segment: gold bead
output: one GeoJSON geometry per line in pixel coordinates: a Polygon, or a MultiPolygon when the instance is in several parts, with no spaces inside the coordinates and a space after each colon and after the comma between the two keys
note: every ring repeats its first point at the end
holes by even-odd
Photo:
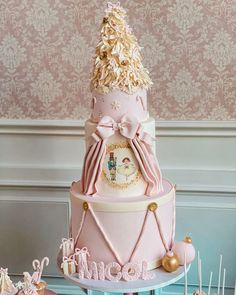
{"type": "Polygon", "coordinates": [[[84,202],[83,204],[83,208],[86,212],[87,211],[89,207],[87,202],[84,202]]]}
{"type": "Polygon", "coordinates": [[[190,236],[186,236],[184,240],[184,242],[191,244],[192,244],[192,238],[190,236]]]}
{"type": "Polygon", "coordinates": [[[150,203],[148,206],[148,210],[152,212],[156,211],[156,210],[158,207],[157,203],[153,202],[154,203],[150,203]]]}
{"type": "Polygon", "coordinates": [[[162,265],[164,269],[168,272],[173,272],[177,270],[180,264],[179,265],[179,260],[177,256],[172,252],[167,252],[167,253],[162,259],[162,265]]]}
{"type": "Polygon", "coordinates": [[[106,17],[103,18],[103,23],[106,24],[104,23],[108,23],[108,18],[106,17]]]}
{"type": "Polygon", "coordinates": [[[46,282],[42,281],[37,284],[35,284],[36,287],[38,292],[44,290],[46,288],[47,284],[46,282]]]}
{"type": "Polygon", "coordinates": [[[101,56],[100,54],[100,59],[103,59],[107,57],[107,52],[102,52],[101,56]]]}

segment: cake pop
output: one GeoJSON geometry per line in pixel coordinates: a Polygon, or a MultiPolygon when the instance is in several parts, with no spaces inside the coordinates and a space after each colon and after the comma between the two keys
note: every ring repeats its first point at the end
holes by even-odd
{"type": "Polygon", "coordinates": [[[179,241],[175,242],[172,248],[172,251],[178,256],[180,265],[184,265],[184,255],[186,255],[186,263],[188,264],[192,262],[194,260],[195,256],[195,249],[192,243],[192,238],[189,236],[187,236],[183,241],[179,241]]]}

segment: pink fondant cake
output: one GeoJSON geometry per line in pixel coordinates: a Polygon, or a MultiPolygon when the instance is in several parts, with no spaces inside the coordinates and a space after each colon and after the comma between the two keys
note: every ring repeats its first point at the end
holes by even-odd
{"type": "Polygon", "coordinates": [[[167,265],[172,258],[174,267],[178,267],[176,256],[170,252],[174,243],[175,225],[175,187],[168,181],[163,179],[155,152],[155,120],[149,117],[147,109],[147,90],[152,84],[147,71],[141,63],[140,48],[132,31],[126,23],[124,10],[119,3],[115,4],[108,3],[101,30],[101,39],[97,46],[91,85],[92,89],[91,100],[91,118],[85,123],[86,149],[81,180],[73,183],[70,191],[71,197],[71,219],[70,238],[62,240],[61,249],[61,259],[63,271],[67,275],[77,274],[78,278],[107,279],[117,281],[121,279],[127,280],[144,279],[150,278],[146,272],[162,265],[163,256],[167,265]]]}

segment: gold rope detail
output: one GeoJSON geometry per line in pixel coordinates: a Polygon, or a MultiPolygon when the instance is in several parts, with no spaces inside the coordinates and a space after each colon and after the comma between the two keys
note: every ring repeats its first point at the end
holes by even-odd
{"type": "Polygon", "coordinates": [[[108,154],[112,151],[116,149],[122,149],[127,148],[131,149],[131,148],[128,142],[127,141],[123,141],[123,142],[108,144],[106,147],[106,154],[108,154]]]}

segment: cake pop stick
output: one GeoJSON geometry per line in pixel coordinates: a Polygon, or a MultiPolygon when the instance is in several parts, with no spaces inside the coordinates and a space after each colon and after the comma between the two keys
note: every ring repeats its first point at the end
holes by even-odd
{"type": "Polygon", "coordinates": [[[187,277],[187,273],[186,258],[186,251],[184,254],[184,295],[187,295],[188,284],[187,277]]]}
{"type": "Polygon", "coordinates": [[[213,272],[210,272],[210,276],[208,288],[208,295],[210,295],[211,291],[212,278],[213,272]]]}
{"type": "Polygon", "coordinates": [[[202,262],[200,258],[200,254],[198,250],[197,256],[198,262],[197,260],[198,264],[198,275],[199,283],[199,287],[194,293],[194,295],[206,295],[206,293],[202,291],[202,262]]]}
{"type": "Polygon", "coordinates": [[[203,293],[202,292],[202,276],[201,263],[200,254],[199,250],[197,254],[198,258],[198,262],[197,260],[198,264],[198,272],[199,286],[199,294],[203,293]]]}
{"type": "Polygon", "coordinates": [[[220,255],[220,261],[219,268],[218,279],[218,283],[217,294],[219,295],[220,293],[220,289],[221,275],[222,261],[222,255],[220,255]]]}
{"type": "Polygon", "coordinates": [[[226,270],[224,267],[223,274],[223,278],[222,291],[222,295],[224,295],[225,284],[225,280],[226,270]]]}
{"type": "Polygon", "coordinates": [[[198,274],[199,288],[199,292],[200,290],[200,280],[201,282],[200,273],[200,253],[198,250],[197,254],[197,258],[198,270],[198,274]]]}
{"type": "Polygon", "coordinates": [[[199,289],[201,295],[202,293],[202,262],[200,258],[199,260],[199,289]]]}

